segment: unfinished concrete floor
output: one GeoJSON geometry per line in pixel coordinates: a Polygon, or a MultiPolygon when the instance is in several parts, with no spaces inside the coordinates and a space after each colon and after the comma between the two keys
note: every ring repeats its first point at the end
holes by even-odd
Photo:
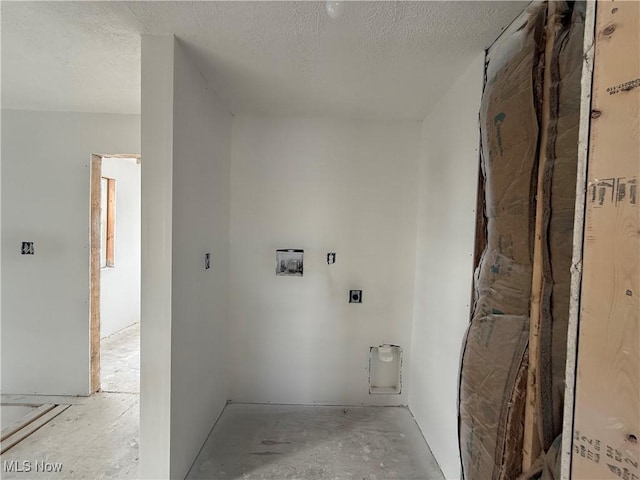
{"type": "Polygon", "coordinates": [[[20,422],[21,419],[27,416],[37,409],[39,405],[1,404],[0,407],[0,425],[3,432],[6,429],[11,429],[12,426],[20,422]]]}
{"type": "Polygon", "coordinates": [[[287,479],[312,480],[348,479],[353,480],[440,480],[444,478],[437,464],[408,409],[401,407],[339,407],[231,404],[226,408],[191,469],[187,479],[205,479],[228,480],[243,479],[283,480],[287,479]]]}
{"type": "Polygon", "coordinates": [[[140,361],[140,326],[139,322],[102,339],[101,340],[101,370],[100,374],[101,384],[101,390],[107,392],[132,393],[139,393],[140,361]]]}
{"type": "Polygon", "coordinates": [[[102,373],[101,378],[103,391],[89,397],[3,396],[3,402],[30,404],[29,403],[72,404],[69,408],[1,456],[1,464],[5,467],[1,473],[2,479],[120,479],[138,479],[139,393],[139,325],[137,324],[104,339],[101,343],[102,373]],[[6,462],[16,461],[19,465],[28,460],[35,470],[35,461],[62,464],[59,472],[29,472],[7,471],[6,462]]]}
{"type": "Polygon", "coordinates": [[[116,479],[138,479],[139,394],[127,394],[98,393],[72,405],[65,411],[1,456],[2,464],[6,468],[2,473],[3,479],[116,479]],[[19,462],[30,461],[35,470],[35,462],[57,463],[61,465],[60,472],[29,472],[7,471],[6,462],[19,462]]]}
{"type": "MultiPolygon", "coordinates": [[[[400,407],[337,407],[231,404],[226,408],[195,462],[187,478],[219,480],[252,479],[275,480],[295,479],[304,480],[440,480],[444,478],[408,409],[400,407]]],[[[139,326],[135,325],[102,340],[102,391],[88,398],[64,397],[3,396],[3,401],[27,404],[37,402],[56,404],[71,403],[70,407],[43,427],[1,456],[2,462],[22,461],[58,463],[62,465],[60,472],[30,472],[2,471],[2,479],[138,479],[139,397],[139,356],[139,326]]]]}

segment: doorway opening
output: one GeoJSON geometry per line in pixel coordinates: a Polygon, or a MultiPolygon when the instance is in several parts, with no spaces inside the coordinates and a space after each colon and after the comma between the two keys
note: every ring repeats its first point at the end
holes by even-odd
{"type": "Polygon", "coordinates": [[[91,207],[90,296],[90,316],[91,394],[99,391],[115,393],[139,393],[140,357],[140,225],[141,164],[139,155],[92,155],[91,168],[91,207]]]}

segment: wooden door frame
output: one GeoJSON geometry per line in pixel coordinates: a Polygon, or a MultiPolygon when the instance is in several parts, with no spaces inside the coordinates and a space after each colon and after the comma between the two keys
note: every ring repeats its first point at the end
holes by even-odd
{"type": "Polygon", "coordinates": [[[90,169],[90,272],[89,277],[90,293],[89,297],[90,313],[90,394],[100,391],[100,341],[101,337],[100,318],[100,287],[101,267],[100,263],[101,235],[101,194],[102,162],[103,158],[134,158],[140,163],[140,155],[134,154],[92,154],[90,169]]]}
{"type": "Polygon", "coordinates": [[[574,221],[571,277],[570,292],[570,305],[567,338],[567,349],[565,379],[565,386],[560,470],[560,480],[569,480],[571,476],[571,467],[574,431],[574,419],[578,334],[582,273],[583,246],[585,237],[585,223],[587,180],[587,167],[589,152],[589,144],[593,74],[595,50],[596,2],[587,0],[585,15],[583,47],[583,61],[581,79],[581,93],[578,150],[578,160],[576,180],[576,197],[574,221]]]}
{"type": "Polygon", "coordinates": [[[100,255],[101,233],[101,187],[102,159],[101,155],[92,154],[91,161],[90,203],[91,207],[90,230],[90,351],[90,393],[94,393],[100,390],[100,255]]]}

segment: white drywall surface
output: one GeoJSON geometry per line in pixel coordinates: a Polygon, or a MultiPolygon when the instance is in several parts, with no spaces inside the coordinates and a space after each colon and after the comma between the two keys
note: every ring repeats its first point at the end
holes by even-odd
{"type": "Polygon", "coordinates": [[[407,404],[409,350],[413,305],[417,185],[417,169],[420,145],[420,122],[382,122],[320,118],[255,117],[234,116],[233,127],[231,186],[230,338],[231,396],[232,401],[319,404],[407,404]],[[385,343],[399,344],[404,350],[402,395],[369,395],[368,390],[368,348],[385,343]],[[304,275],[300,277],[275,276],[276,248],[304,248],[304,275]],[[348,304],[349,289],[363,289],[363,304],[348,304]],[[336,263],[328,266],[326,259],[327,252],[336,252],[336,263]]]}
{"type": "Polygon", "coordinates": [[[135,323],[140,320],[140,224],[141,220],[140,191],[141,167],[135,158],[103,158],[101,176],[115,180],[115,243],[114,266],[100,269],[100,336],[105,337],[135,323]]]}
{"type": "Polygon", "coordinates": [[[172,230],[173,120],[174,62],[174,36],[150,36],[142,35],[142,85],[141,108],[142,116],[141,127],[142,157],[141,204],[142,217],[141,238],[142,245],[141,254],[140,393],[140,458],[139,477],[145,479],[169,478],[170,464],[171,364],[172,230]]]}
{"type": "Polygon", "coordinates": [[[90,336],[89,329],[89,273],[90,163],[92,153],[138,153],[140,149],[140,117],[136,115],[38,112],[32,111],[2,110],[2,117],[2,307],[2,392],[17,394],[62,394],[85,395],[89,393],[90,336]],[[34,241],[35,255],[21,255],[21,241],[34,241]]]}
{"type": "Polygon", "coordinates": [[[184,478],[228,399],[228,274],[229,242],[231,114],[209,87],[204,78],[185,54],[181,45],[171,36],[142,36],[142,142],[143,154],[142,193],[142,252],[141,387],[141,453],[140,477],[145,478],[184,478]],[[211,253],[211,269],[204,270],[205,253],[211,253]]]}
{"type": "Polygon", "coordinates": [[[423,122],[422,135],[422,158],[420,163],[414,316],[412,338],[412,366],[409,406],[447,479],[461,478],[457,433],[457,401],[460,353],[464,334],[469,322],[472,279],[479,155],[479,136],[478,115],[483,81],[484,53],[476,58],[466,71],[433,108],[423,122]]]}
{"type": "Polygon", "coordinates": [[[207,84],[205,79],[186,56],[178,41],[175,47],[173,134],[173,194],[171,384],[171,477],[183,479],[228,399],[228,294],[230,182],[231,114],[207,84]],[[211,253],[211,269],[205,270],[205,253],[211,253]]]}

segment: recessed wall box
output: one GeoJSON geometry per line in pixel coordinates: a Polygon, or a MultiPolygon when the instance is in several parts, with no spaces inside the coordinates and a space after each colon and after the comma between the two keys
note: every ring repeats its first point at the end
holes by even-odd
{"type": "Polygon", "coordinates": [[[281,276],[303,276],[303,263],[304,251],[300,249],[280,249],[276,251],[276,275],[281,276]]]}
{"type": "Polygon", "coordinates": [[[401,368],[402,366],[402,351],[401,347],[395,345],[386,344],[376,347],[370,347],[369,364],[369,394],[400,394],[402,386],[401,368]]]}

